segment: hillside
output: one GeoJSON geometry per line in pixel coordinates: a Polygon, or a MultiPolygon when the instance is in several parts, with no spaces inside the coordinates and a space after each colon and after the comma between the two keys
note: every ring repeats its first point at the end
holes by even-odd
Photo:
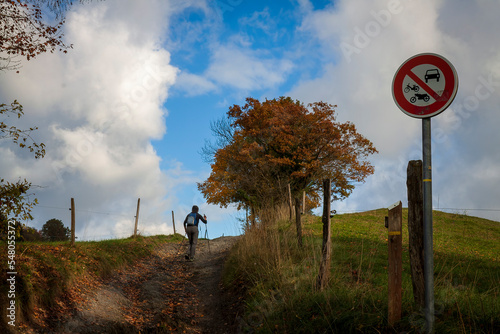
{"type": "MultiPolygon", "coordinates": [[[[264,333],[327,333],[379,333],[420,332],[424,326],[423,313],[413,302],[408,252],[407,210],[403,211],[403,318],[393,329],[387,326],[387,250],[388,232],[384,225],[387,208],[361,213],[336,215],[332,220],[332,261],[330,285],[324,292],[316,292],[314,288],[319,269],[322,226],[320,217],[306,216],[304,227],[304,249],[298,249],[295,233],[295,226],[286,220],[279,221],[277,225],[264,230],[256,229],[247,233],[230,255],[225,278],[229,282],[242,281],[247,287],[247,314],[250,329],[264,333]]],[[[500,228],[500,223],[464,215],[434,212],[434,236],[436,333],[496,333],[500,331],[500,228]]]]}
{"type": "MultiPolygon", "coordinates": [[[[284,219],[269,227],[252,229],[242,236],[199,241],[200,258],[194,263],[185,262],[182,255],[186,243],[180,235],[144,237],[96,242],[78,242],[74,248],[67,243],[16,243],[16,330],[12,333],[61,332],[159,332],[214,333],[254,332],[269,333],[383,333],[419,332],[424,324],[422,311],[413,303],[408,254],[407,211],[403,213],[403,319],[393,328],[387,327],[387,229],[383,226],[387,208],[361,213],[336,215],[332,220],[332,274],[328,288],[318,293],[314,288],[319,266],[322,227],[320,217],[304,216],[304,248],[298,249],[294,224],[284,219]]],[[[500,223],[465,215],[436,212],[434,216],[434,230],[436,313],[436,333],[495,333],[500,331],[500,223]]],[[[2,296],[8,295],[6,251],[2,255],[2,296]]],[[[8,318],[3,317],[0,328],[7,328],[8,318]]],[[[6,307],[6,298],[1,298],[2,308],[6,307]]]]}
{"type": "MultiPolygon", "coordinates": [[[[95,242],[78,242],[74,248],[67,243],[17,243],[16,316],[15,327],[6,324],[10,320],[3,315],[0,332],[23,333],[136,333],[140,332],[157,333],[194,333],[211,332],[214,327],[219,328],[221,323],[226,324],[229,333],[234,332],[236,313],[239,309],[237,296],[228,293],[219,286],[225,254],[238,237],[225,237],[212,240],[199,240],[197,262],[186,262],[183,257],[187,242],[181,235],[167,236],[143,237],[95,242]]],[[[2,280],[1,295],[7,295],[6,277],[2,280]]],[[[2,309],[6,308],[5,299],[2,299],[2,309]]],[[[6,263],[2,258],[2,266],[6,263]]]]}

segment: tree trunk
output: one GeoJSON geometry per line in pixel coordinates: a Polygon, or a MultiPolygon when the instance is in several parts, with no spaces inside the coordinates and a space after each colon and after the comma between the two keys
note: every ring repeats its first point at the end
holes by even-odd
{"type": "Polygon", "coordinates": [[[329,279],[330,270],[331,254],[331,236],[330,217],[331,207],[330,209],[331,187],[331,179],[327,179],[323,181],[324,196],[323,213],[322,221],[323,223],[323,232],[322,255],[319,273],[317,280],[317,289],[321,290],[326,287],[329,279]]]}
{"type": "Polygon", "coordinates": [[[407,170],[408,211],[409,252],[414,299],[415,303],[423,308],[425,307],[424,269],[423,220],[423,199],[422,164],[422,160],[415,160],[409,162],[407,170]]]}
{"type": "Polygon", "coordinates": [[[295,217],[297,233],[298,246],[302,248],[303,244],[302,237],[302,226],[300,210],[301,199],[299,198],[295,198],[295,217]]]}
{"type": "Polygon", "coordinates": [[[304,190],[302,200],[302,211],[301,209],[302,214],[306,214],[306,193],[304,190]]]}
{"type": "Polygon", "coordinates": [[[256,223],[255,210],[253,206],[251,206],[250,209],[251,220],[251,224],[250,227],[253,228],[254,228],[256,223]]]}

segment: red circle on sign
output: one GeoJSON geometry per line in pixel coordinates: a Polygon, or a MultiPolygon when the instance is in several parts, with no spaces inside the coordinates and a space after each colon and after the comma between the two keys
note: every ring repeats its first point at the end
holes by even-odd
{"type": "Polygon", "coordinates": [[[458,77],[452,64],[442,56],[431,53],[426,53],[413,56],[403,63],[397,71],[393,79],[392,90],[394,100],[397,106],[405,113],[410,116],[418,118],[426,118],[435,116],[445,110],[451,103],[456,95],[458,88],[458,77]],[[423,106],[418,106],[410,103],[404,95],[404,89],[403,82],[406,76],[411,76],[415,78],[414,74],[410,73],[415,67],[425,64],[433,65],[438,68],[444,76],[445,84],[443,91],[440,95],[436,93],[424,83],[420,81],[419,85],[424,86],[423,90],[434,98],[435,102],[429,105],[423,106]]]}

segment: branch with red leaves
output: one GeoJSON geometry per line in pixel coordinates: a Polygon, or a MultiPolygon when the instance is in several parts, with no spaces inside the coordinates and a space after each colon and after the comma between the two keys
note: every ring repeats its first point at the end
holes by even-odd
{"type": "Polygon", "coordinates": [[[19,56],[27,59],[28,61],[41,53],[59,51],[66,53],[71,46],[66,45],[63,41],[62,25],[64,24],[64,19],[54,25],[49,24],[44,21],[43,13],[40,7],[37,3],[28,3],[17,0],[0,0],[0,70],[11,70],[19,68],[20,62],[12,60],[19,56]]]}

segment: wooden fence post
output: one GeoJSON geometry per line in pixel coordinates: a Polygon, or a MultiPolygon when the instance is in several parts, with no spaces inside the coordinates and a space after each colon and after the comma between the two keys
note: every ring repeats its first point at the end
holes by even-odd
{"type": "Polygon", "coordinates": [[[330,218],[331,208],[330,204],[331,196],[331,180],[326,178],[323,182],[323,190],[324,194],[323,213],[322,219],[323,225],[323,235],[322,250],[322,254],[319,273],[317,280],[317,289],[321,290],[325,288],[328,282],[330,272],[331,252],[331,235],[330,218]]]}
{"type": "Polygon", "coordinates": [[[172,211],[172,219],[174,234],[175,236],[176,232],[175,222],[174,215],[174,211],[172,211]]]}
{"type": "Polygon", "coordinates": [[[75,208],[75,203],[74,198],[71,198],[71,246],[74,246],[75,244],[75,230],[76,224],[75,219],[76,221],[75,208]]]}
{"type": "Polygon", "coordinates": [[[392,326],[401,319],[402,287],[402,203],[399,201],[388,208],[388,228],[389,232],[388,241],[388,309],[388,322],[390,326],[392,326]]]}
{"type": "Polygon", "coordinates": [[[298,246],[302,248],[303,247],[302,232],[302,226],[300,210],[300,198],[296,198],[295,201],[295,217],[297,234],[298,246]]]}
{"type": "Polygon", "coordinates": [[[289,183],[288,186],[288,190],[289,204],[290,220],[291,222],[293,218],[293,205],[292,201],[291,188],[289,183]]]}
{"type": "Polygon", "coordinates": [[[408,163],[407,174],[408,217],[409,251],[410,264],[414,299],[414,302],[423,309],[425,305],[424,265],[424,249],[423,240],[424,236],[423,225],[423,191],[422,168],[422,160],[413,160],[408,163]]]}
{"type": "Polygon", "coordinates": [[[137,207],[137,209],[135,219],[134,236],[135,237],[137,236],[138,222],[139,215],[140,203],[140,198],[138,198],[137,207]]]}

